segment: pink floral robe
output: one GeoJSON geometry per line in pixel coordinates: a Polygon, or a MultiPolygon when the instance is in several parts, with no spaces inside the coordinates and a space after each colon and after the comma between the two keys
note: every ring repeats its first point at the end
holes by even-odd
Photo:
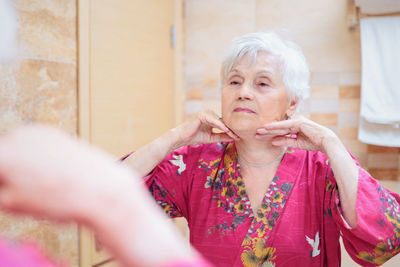
{"type": "Polygon", "coordinates": [[[216,143],[203,145],[184,147],[175,151],[163,160],[146,179],[146,183],[156,201],[170,217],[184,216],[188,222],[191,243],[204,257],[217,266],[305,266],[339,266],[341,261],[339,239],[341,234],[347,251],[355,261],[364,266],[374,266],[383,263],[400,251],[400,196],[385,189],[365,171],[360,167],[356,207],[358,218],[358,226],[352,230],[343,219],[336,182],[327,157],[321,152],[288,149],[266,193],[259,209],[253,213],[241,174],[234,143],[216,143]]]}

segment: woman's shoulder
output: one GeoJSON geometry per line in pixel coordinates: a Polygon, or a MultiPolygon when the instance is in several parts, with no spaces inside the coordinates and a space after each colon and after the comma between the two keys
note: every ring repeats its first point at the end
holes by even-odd
{"type": "Polygon", "coordinates": [[[293,149],[292,155],[296,158],[295,164],[290,165],[292,169],[294,168],[297,172],[298,178],[303,185],[307,185],[309,192],[311,187],[313,192],[317,192],[318,195],[325,194],[326,187],[329,182],[328,175],[331,170],[329,160],[327,156],[323,152],[319,151],[313,151],[297,149],[293,149]]]}
{"type": "Polygon", "coordinates": [[[286,153],[290,155],[295,159],[297,159],[297,163],[311,165],[320,165],[318,164],[328,165],[329,161],[328,158],[323,152],[319,151],[304,150],[295,148],[288,147],[286,153]]]}
{"type": "Polygon", "coordinates": [[[322,183],[322,185],[326,182],[325,179],[327,175],[331,169],[329,160],[327,156],[323,152],[319,151],[313,151],[297,149],[288,149],[289,156],[291,156],[290,160],[288,160],[291,169],[294,169],[301,179],[305,179],[309,185],[322,183]]]}
{"type": "Polygon", "coordinates": [[[195,145],[191,145],[182,147],[176,150],[171,153],[173,155],[185,155],[185,157],[193,159],[201,159],[199,158],[208,159],[212,159],[221,158],[224,154],[227,148],[232,142],[220,142],[218,143],[211,143],[195,145]]]}

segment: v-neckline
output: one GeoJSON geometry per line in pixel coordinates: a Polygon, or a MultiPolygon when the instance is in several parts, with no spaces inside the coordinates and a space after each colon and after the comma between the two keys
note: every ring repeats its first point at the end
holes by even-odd
{"type": "MultiPolygon", "coordinates": [[[[273,246],[274,238],[274,231],[277,229],[281,216],[285,209],[288,200],[299,175],[298,168],[288,169],[288,166],[299,166],[296,164],[303,160],[303,156],[297,155],[293,157],[294,150],[288,147],[276,171],[276,172],[263,197],[262,203],[255,213],[251,213],[251,220],[245,235],[241,235],[240,239],[241,245],[235,261],[236,265],[244,264],[243,258],[250,257],[257,262],[258,266],[262,265],[265,260],[264,256],[258,254],[260,250],[266,253],[271,250],[277,249],[273,246]]],[[[240,171],[240,165],[235,169],[237,170],[236,177],[238,180],[243,181],[240,171]]],[[[241,196],[244,200],[248,199],[247,192],[241,196]]],[[[252,210],[250,201],[248,201],[249,208],[252,210]]]]}
{"type": "Polygon", "coordinates": [[[268,198],[271,196],[271,185],[275,184],[275,183],[280,172],[281,166],[284,166],[285,163],[287,158],[287,151],[285,151],[277,169],[271,181],[268,186],[265,190],[260,204],[256,211],[254,210],[249,197],[246,186],[245,182],[242,175],[241,170],[240,164],[238,160],[238,156],[236,146],[236,144],[234,144],[235,162],[237,168],[238,174],[237,178],[241,180],[243,183],[243,187],[246,193],[242,195],[238,194],[241,196],[241,200],[243,201],[245,205],[248,205],[248,207],[251,211],[250,217],[256,217],[262,207],[263,203],[266,203],[268,198]]]}

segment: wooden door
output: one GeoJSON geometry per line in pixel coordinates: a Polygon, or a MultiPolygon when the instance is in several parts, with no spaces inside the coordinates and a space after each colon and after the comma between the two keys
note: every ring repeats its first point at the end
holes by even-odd
{"type": "Polygon", "coordinates": [[[173,24],[173,6],[171,0],[96,0],[91,2],[91,29],[90,74],[91,93],[90,97],[91,127],[91,141],[95,144],[118,156],[122,155],[145,144],[172,127],[174,119],[173,56],[171,44],[171,28],[173,24]]]}
{"type": "MultiPolygon", "coordinates": [[[[79,54],[79,132],[80,136],[118,157],[149,142],[175,125],[181,119],[182,99],[180,76],[180,56],[181,44],[180,39],[174,40],[175,47],[171,38],[173,32],[179,37],[181,32],[181,13],[182,1],[176,0],[80,0],[78,4],[79,54]]],[[[82,229],[80,236],[80,245],[81,266],[102,266],[102,262],[107,262],[108,257],[95,245],[93,236],[82,229]]]]}

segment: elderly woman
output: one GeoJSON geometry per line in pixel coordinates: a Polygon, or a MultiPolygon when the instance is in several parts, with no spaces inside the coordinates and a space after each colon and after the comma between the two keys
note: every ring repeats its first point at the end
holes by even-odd
{"type": "Polygon", "coordinates": [[[337,136],[329,129],[302,117],[291,119],[308,90],[309,71],[304,56],[296,45],[282,40],[273,33],[251,33],[235,39],[222,64],[221,76],[222,98],[222,119],[210,111],[199,112],[196,118],[173,129],[128,157],[125,161],[143,176],[154,198],[170,217],[184,216],[188,222],[191,244],[210,261],[218,266],[296,266],[300,263],[306,266],[340,266],[340,252],[339,237],[342,236],[346,250],[356,262],[364,266],[382,264],[400,250],[400,221],[399,196],[385,189],[364,170],[346,149],[337,136]]]}

